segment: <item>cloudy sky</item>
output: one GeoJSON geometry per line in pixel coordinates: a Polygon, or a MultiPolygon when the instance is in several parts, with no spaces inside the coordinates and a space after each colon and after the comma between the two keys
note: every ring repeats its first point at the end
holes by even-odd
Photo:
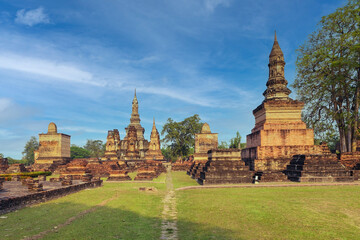
{"type": "Polygon", "coordinates": [[[279,43],[284,53],[286,62],[285,73],[287,80],[292,83],[296,74],[295,66],[296,50],[316,28],[320,19],[347,2],[340,0],[175,0],[78,0],[44,1],[0,0],[0,152],[7,156],[20,158],[25,144],[30,137],[46,131],[49,122],[56,122],[59,131],[71,135],[72,144],[84,145],[87,139],[106,140],[107,130],[118,128],[122,139],[129,121],[133,94],[136,87],[139,104],[139,111],[146,138],[149,138],[153,116],[160,132],[168,117],[178,121],[198,113],[202,120],[209,123],[212,131],[219,133],[219,140],[229,140],[239,130],[244,142],[254,125],[252,110],[262,102],[268,74],[268,58],[273,42],[274,32],[276,28],[279,43]]]}

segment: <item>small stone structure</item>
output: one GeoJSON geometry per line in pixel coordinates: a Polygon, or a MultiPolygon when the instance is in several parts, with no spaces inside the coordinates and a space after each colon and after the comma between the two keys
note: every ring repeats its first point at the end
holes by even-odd
{"type": "Polygon", "coordinates": [[[190,160],[184,161],[181,160],[179,161],[174,162],[176,163],[172,163],[171,168],[172,171],[188,171],[190,169],[194,162],[192,161],[194,160],[190,160]]]}
{"type": "Polygon", "coordinates": [[[249,170],[249,167],[244,164],[246,163],[241,160],[241,149],[213,149],[208,151],[208,160],[203,168],[200,173],[200,177],[197,179],[200,184],[217,184],[240,183],[249,183],[253,182],[254,172],[249,170]]]}
{"type": "Polygon", "coordinates": [[[66,165],[66,170],[62,172],[61,171],[61,176],[65,177],[63,178],[70,177],[74,180],[79,180],[81,179],[83,175],[87,175],[91,173],[91,171],[86,167],[88,164],[88,162],[84,159],[75,159],[66,165]]]}
{"type": "Polygon", "coordinates": [[[104,159],[111,160],[118,160],[119,156],[118,157],[118,153],[120,149],[120,135],[118,129],[113,129],[115,130],[109,130],[108,133],[106,144],[106,148],[104,156],[104,159]]]}
{"type": "Polygon", "coordinates": [[[30,179],[27,179],[25,183],[26,183],[27,186],[29,191],[34,191],[36,192],[43,191],[43,184],[39,183],[39,180],[36,180],[32,178],[28,178],[30,179]]]}
{"type": "Polygon", "coordinates": [[[5,180],[6,179],[1,177],[0,180],[0,191],[4,190],[3,189],[3,183],[5,180]]]}
{"type": "Polygon", "coordinates": [[[166,169],[161,162],[153,161],[147,161],[143,163],[142,166],[137,169],[137,174],[134,180],[151,180],[159,176],[161,173],[166,172],[166,169]]]}
{"type": "Polygon", "coordinates": [[[8,159],[6,158],[0,157],[0,174],[5,173],[9,166],[8,163],[8,159]]]}
{"type": "Polygon", "coordinates": [[[341,153],[340,156],[340,162],[349,169],[355,169],[356,166],[360,164],[360,151],[356,151],[358,152],[351,152],[341,153]]]}
{"type": "Polygon", "coordinates": [[[158,130],[156,128],[155,124],[155,120],[154,118],[153,123],[152,132],[151,132],[149,148],[146,153],[145,159],[148,160],[160,161],[164,161],[164,157],[161,151],[160,146],[160,138],[158,130]]]}
{"type": "Polygon", "coordinates": [[[39,134],[39,150],[34,151],[34,155],[35,163],[32,167],[35,171],[44,170],[49,170],[53,171],[58,165],[65,164],[70,160],[70,135],[63,134],[57,132],[57,127],[55,123],[51,122],[48,127],[48,131],[45,135],[44,133],[39,134]]]}
{"type": "Polygon", "coordinates": [[[131,179],[129,175],[128,176],[128,171],[122,170],[113,170],[109,172],[111,173],[110,174],[107,180],[108,181],[130,181],[131,179]]]}
{"type": "Polygon", "coordinates": [[[204,123],[202,127],[201,133],[197,134],[195,134],[195,142],[194,157],[194,161],[192,165],[190,167],[187,172],[187,174],[191,176],[192,178],[197,179],[200,177],[200,172],[204,169],[205,165],[208,160],[208,151],[211,149],[216,149],[218,146],[218,134],[216,133],[211,133],[210,126],[206,123],[204,123]]]}
{"type": "Polygon", "coordinates": [[[11,164],[7,170],[4,172],[9,173],[16,173],[27,172],[26,168],[25,168],[24,164],[11,164]]]}
{"type": "Polygon", "coordinates": [[[202,127],[201,133],[197,134],[195,134],[195,139],[194,160],[197,161],[205,161],[205,163],[208,159],[208,151],[211,149],[216,149],[218,146],[218,133],[211,133],[210,126],[206,123],[204,123],[202,127]]]}

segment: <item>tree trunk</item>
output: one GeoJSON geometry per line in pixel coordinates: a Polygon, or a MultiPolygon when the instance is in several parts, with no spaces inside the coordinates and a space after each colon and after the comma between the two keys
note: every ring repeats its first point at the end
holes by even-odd
{"type": "Polygon", "coordinates": [[[346,152],[346,136],[344,126],[342,124],[338,124],[339,133],[340,141],[340,151],[341,153],[346,152]]]}

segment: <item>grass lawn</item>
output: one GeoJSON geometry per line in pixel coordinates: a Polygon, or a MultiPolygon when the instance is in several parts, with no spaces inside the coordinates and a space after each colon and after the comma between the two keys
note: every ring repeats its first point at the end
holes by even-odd
{"type": "Polygon", "coordinates": [[[61,229],[56,233],[47,234],[44,239],[159,239],[161,232],[160,226],[161,220],[161,213],[163,208],[162,201],[165,190],[165,184],[157,183],[112,183],[104,182],[104,186],[100,188],[85,190],[59,199],[36,205],[14,212],[5,215],[6,219],[0,218],[0,239],[21,239],[25,236],[31,236],[52,228],[61,223],[85,210],[93,207],[105,200],[114,197],[114,199],[103,206],[99,207],[93,212],[87,214],[61,229]],[[148,187],[152,186],[157,188],[157,192],[147,192],[139,191],[138,187],[148,187]]]}
{"type": "Polygon", "coordinates": [[[360,186],[335,186],[333,187],[300,187],[278,188],[238,188],[216,189],[200,189],[177,191],[178,227],[180,239],[360,239],[360,186]]]}
{"type": "MultiPolygon", "coordinates": [[[[317,186],[315,187],[244,188],[232,188],[196,189],[176,191],[178,230],[179,239],[360,239],[360,186],[317,186]]],[[[25,236],[32,236],[63,223],[68,219],[109,199],[104,206],[99,206],[94,210],[75,220],[70,224],[46,235],[43,239],[159,239],[161,235],[161,214],[163,210],[163,199],[166,190],[165,179],[167,175],[163,174],[149,183],[132,182],[123,183],[119,182],[104,182],[104,187],[86,190],[58,199],[3,215],[8,218],[0,218],[0,239],[21,239],[25,236]],[[139,191],[139,187],[155,187],[157,191],[151,192],[139,191]]],[[[185,172],[172,172],[174,188],[198,185],[195,180],[190,178],[185,172]]]]}

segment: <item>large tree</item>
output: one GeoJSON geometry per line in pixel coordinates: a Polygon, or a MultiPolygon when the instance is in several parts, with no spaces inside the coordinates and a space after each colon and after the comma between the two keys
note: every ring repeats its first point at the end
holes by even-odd
{"type": "Polygon", "coordinates": [[[23,159],[27,165],[30,165],[34,163],[34,151],[38,149],[39,148],[39,144],[36,137],[34,136],[32,136],[28,142],[26,144],[22,153],[23,155],[23,159]]]}
{"type": "Polygon", "coordinates": [[[90,152],[90,156],[98,158],[104,155],[105,150],[105,146],[101,140],[89,140],[88,138],[86,145],[85,143],[84,149],[88,150],[90,152]]]}
{"type": "Polygon", "coordinates": [[[199,115],[196,114],[192,116],[187,118],[180,122],[176,122],[169,117],[161,132],[161,135],[165,135],[162,141],[165,143],[170,150],[172,158],[177,157],[188,156],[192,151],[190,150],[194,149],[195,141],[195,134],[200,133],[203,123],[201,123],[199,115]]]}
{"type": "Polygon", "coordinates": [[[341,152],[356,151],[356,142],[358,134],[360,82],[360,0],[349,0],[345,6],[337,9],[334,13],[323,17],[318,26],[317,30],[309,36],[308,40],[298,49],[297,68],[297,75],[293,87],[297,90],[297,94],[301,101],[305,101],[304,119],[308,125],[314,129],[317,138],[323,139],[339,137],[340,141],[340,148],[341,152]]]}
{"type": "Polygon", "coordinates": [[[85,158],[89,158],[91,155],[90,151],[89,151],[86,149],[73,144],[72,144],[70,148],[71,156],[72,159],[85,158]]]}

